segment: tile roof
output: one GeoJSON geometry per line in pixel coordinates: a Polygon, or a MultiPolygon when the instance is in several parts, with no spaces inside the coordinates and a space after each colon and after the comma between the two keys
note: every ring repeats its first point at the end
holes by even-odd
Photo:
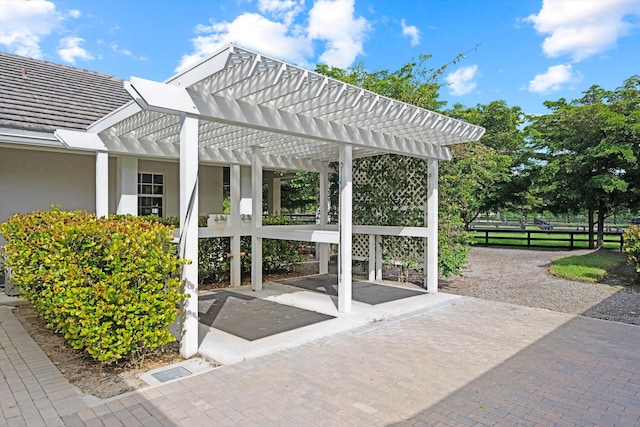
{"type": "Polygon", "coordinates": [[[124,89],[122,80],[108,75],[21,56],[0,52],[0,127],[35,131],[52,132],[56,129],[85,129],[88,125],[132,99],[124,89]]]}

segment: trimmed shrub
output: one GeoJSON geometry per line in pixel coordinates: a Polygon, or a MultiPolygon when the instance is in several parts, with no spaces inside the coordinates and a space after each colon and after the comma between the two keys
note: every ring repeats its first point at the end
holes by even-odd
{"type": "MultiPolygon", "coordinates": [[[[198,264],[200,284],[229,282],[230,278],[231,261],[228,255],[230,251],[230,239],[226,237],[199,238],[198,264]]],[[[290,271],[301,264],[306,259],[299,249],[304,242],[291,241],[272,239],[263,239],[263,272],[268,273],[290,271]]],[[[241,241],[241,252],[245,253],[241,262],[241,274],[249,273],[251,268],[251,236],[242,236],[241,241]]],[[[263,225],[293,225],[299,223],[286,216],[271,216],[263,218],[263,225]]],[[[146,218],[175,228],[179,227],[179,218],[172,217],[160,218],[156,216],[150,216],[146,218]]],[[[199,219],[199,227],[207,227],[207,217],[202,215],[199,219]]]]}
{"type": "Polygon", "coordinates": [[[124,358],[129,358],[174,340],[168,329],[179,313],[176,304],[186,296],[180,292],[181,283],[177,274],[183,262],[176,257],[171,229],[158,223],[135,217],[122,217],[118,219],[96,219],[95,215],[80,211],[68,212],[55,207],[51,210],[24,215],[15,215],[0,225],[0,232],[8,242],[5,248],[5,265],[12,268],[12,280],[20,288],[22,296],[33,305],[38,315],[46,321],[47,327],[62,335],[73,348],[83,351],[102,363],[112,363],[124,358]]]}
{"type": "Polygon", "coordinates": [[[628,262],[634,267],[637,274],[636,280],[640,281],[640,226],[635,226],[635,225],[628,228],[625,232],[623,236],[624,242],[624,250],[628,255],[628,262]]]}

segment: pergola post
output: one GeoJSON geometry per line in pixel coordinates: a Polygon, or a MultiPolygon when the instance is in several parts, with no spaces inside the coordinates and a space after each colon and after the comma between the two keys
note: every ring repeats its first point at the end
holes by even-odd
{"type": "Polygon", "coordinates": [[[182,314],[182,332],[180,353],[185,358],[191,357],[197,353],[198,349],[198,166],[199,162],[198,155],[198,118],[191,116],[182,113],[180,121],[180,225],[179,252],[181,257],[192,261],[188,264],[183,265],[181,277],[183,281],[184,290],[189,296],[183,301],[182,314]]]}
{"type": "Polygon", "coordinates": [[[108,168],[108,151],[96,151],[96,162],[95,175],[96,183],[95,181],[96,189],[95,195],[96,211],[96,217],[107,217],[109,213],[109,191],[108,168]]]}
{"type": "Polygon", "coordinates": [[[269,179],[268,188],[268,211],[269,215],[273,216],[277,216],[281,214],[281,179],[277,177],[273,176],[269,179]]]}
{"type": "Polygon", "coordinates": [[[239,287],[241,284],[241,238],[239,230],[240,226],[241,177],[241,168],[239,164],[232,164],[230,167],[230,224],[233,231],[233,235],[230,239],[231,267],[230,276],[231,287],[239,287]]]}
{"type": "Polygon", "coordinates": [[[116,213],[119,215],[124,215],[128,214],[133,215],[138,215],[138,158],[130,156],[121,156],[117,158],[117,203],[116,213]]]}
{"type": "Polygon", "coordinates": [[[340,186],[339,225],[339,264],[338,287],[338,312],[347,313],[351,311],[352,295],[352,193],[352,146],[349,144],[341,144],[339,150],[339,170],[340,175],[339,182],[340,186]]]}
{"type": "Polygon", "coordinates": [[[434,293],[438,292],[438,159],[428,159],[427,164],[428,173],[427,194],[427,235],[425,249],[425,269],[426,273],[425,282],[425,286],[428,292],[434,293]]]}
{"type": "Polygon", "coordinates": [[[252,173],[252,241],[251,253],[252,251],[251,268],[251,286],[253,291],[257,291],[262,289],[262,238],[258,236],[262,223],[262,164],[260,156],[262,147],[252,146],[252,165],[251,169],[252,173]]]}
{"type": "MultiPolygon", "coordinates": [[[[319,224],[321,227],[327,225],[328,217],[328,191],[329,187],[328,170],[328,166],[325,162],[319,174],[319,224]]],[[[329,254],[329,244],[325,243],[319,243],[317,246],[317,256],[319,263],[319,274],[328,274],[329,254]]]]}

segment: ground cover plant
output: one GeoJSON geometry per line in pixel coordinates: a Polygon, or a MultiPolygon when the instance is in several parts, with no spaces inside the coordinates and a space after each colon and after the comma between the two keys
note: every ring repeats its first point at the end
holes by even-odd
{"type": "Polygon", "coordinates": [[[607,272],[625,263],[626,259],[625,253],[601,249],[585,255],[566,257],[553,261],[550,270],[551,274],[573,280],[596,283],[601,281],[606,277],[607,272]]]}
{"type": "Polygon", "coordinates": [[[175,245],[171,243],[172,229],[140,217],[97,218],[92,214],[81,211],[66,212],[55,206],[52,210],[12,216],[7,222],[0,224],[0,231],[7,241],[5,248],[5,266],[11,268],[12,280],[20,289],[22,297],[30,303],[49,329],[63,336],[70,346],[87,354],[98,361],[107,364],[134,357],[175,340],[168,329],[179,313],[176,304],[186,296],[180,292],[181,283],[178,274],[182,262],[175,254],[175,245]]]}

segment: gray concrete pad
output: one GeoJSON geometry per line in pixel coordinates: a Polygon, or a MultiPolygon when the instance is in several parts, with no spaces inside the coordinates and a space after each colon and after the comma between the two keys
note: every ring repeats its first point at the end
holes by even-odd
{"type": "Polygon", "coordinates": [[[335,318],[332,316],[288,305],[280,304],[246,295],[223,290],[219,290],[199,295],[198,302],[200,323],[225,332],[246,340],[252,341],[335,318]]]}
{"type": "MultiPolygon", "coordinates": [[[[384,285],[372,282],[361,280],[353,280],[352,285],[352,300],[372,305],[375,305],[424,294],[425,290],[410,289],[403,287],[388,285],[384,285]]],[[[338,279],[336,275],[324,274],[326,275],[316,275],[280,280],[278,282],[285,285],[292,286],[324,293],[338,298],[338,279]]]]}

